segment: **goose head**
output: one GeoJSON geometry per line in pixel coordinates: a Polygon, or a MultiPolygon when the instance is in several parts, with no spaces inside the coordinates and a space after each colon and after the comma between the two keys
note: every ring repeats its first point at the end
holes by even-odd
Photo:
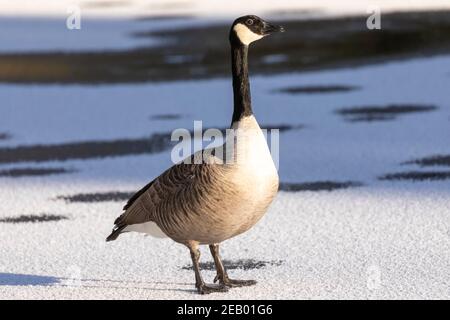
{"type": "Polygon", "coordinates": [[[271,34],[279,32],[284,32],[284,28],[280,26],[272,24],[254,15],[247,15],[238,18],[234,21],[231,27],[230,34],[230,42],[234,44],[237,42],[247,46],[251,43],[264,37],[271,34]]]}

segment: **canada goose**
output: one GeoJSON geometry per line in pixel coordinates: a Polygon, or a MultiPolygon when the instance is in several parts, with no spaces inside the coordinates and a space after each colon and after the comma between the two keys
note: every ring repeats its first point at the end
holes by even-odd
{"type": "Polygon", "coordinates": [[[199,293],[224,292],[230,287],[254,285],[256,281],[230,279],[221,261],[219,254],[219,244],[225,240],[245,232],[258,222],[267,210],[278,190],[278,174],[263,134],[252,112],[248,71],[248,46],[253,42],[275,32],[284,32],[282,27],[273,25],[254,15],[248,15],[236,19],[231,27],[229,38],[231,46],[234,104],[231,128],[237,131],[231,142],[228,138],[222,146],[207,154],[204,149],[196,153],[189,158],[203,157],[204,161],[200,164],[182,162],[171,167],[135,194],[124,207],[125,212],[114,221],[115,226],[107,241],[115,240],[121,233],[132,231],[141,232],[157,236],[167,236],[189,248],[195,274],[195,285],[199,293]],[[214,282],[220,281],[218,285],[204,283],[199,269],[200,245],[208,245],[214,260],[217,273],[214,282]],[[216,155],[224,150],[232,141],[232,162],[221,162],[216,155]]]}

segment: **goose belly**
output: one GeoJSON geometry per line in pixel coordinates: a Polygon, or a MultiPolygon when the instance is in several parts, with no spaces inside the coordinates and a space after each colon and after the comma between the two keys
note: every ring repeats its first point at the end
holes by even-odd
{"type": "Polygon", "coordinates": [[[185,199],[183,206],[163,206],[158,214],[154,214],[157,223],[164,233],[174,240],[183,243],[189,240],[194,240],[204,244],[219,243],[248,230],[262,218],[278,191],[278,174],[265,138],[254,117],[250,116],[233,125],[233,129],[238,129],[236,135],[237,139],[232,148],[226,148],[227,152],[232,149],[234,162],[225,164],[220,171],[216,176],[210,177],[211,185],[200,185],[184,190],[179,197],[173,199],[173,203],[180,203],[180,199],[185,199]],[[200,192],[195,192],[195,188],[198,188],[200,192]]]}
{"type": "Polygon", "coordinates": [[[269,206],[272,202],[278,191],[278,176],[276,170],[271,172],[267,170],[263,176],[260,172],[249,172],[247,171],[245,175],[242,175],[242,181],[240,181],[238,189],[240,194],[240,199],[238,207],[232,215],[236,215],[240,225],[234,234],[239,234],[245,232],[258,222],[266,212],[269,206]]]}
{"type": "Polygon", "coordinates": [[[238,235],[248,230],[256,224],[263,216],[276,195],[278,187],[278,180],[273,180],[271,184],[266,183],[264,187],[240,190],[231,197],[217,202],[215,208],[208,209],[191,212],[188,215],[194,218],[182,219],[182,223],[178,223],[176,228],[163,229],[164,233],[174,240],[183,243],[189,240],[195,240],[202,244],[208,244],[219,243],[238,235]]]}
{"type": "Polygon", "coordinates": [[[274,163],[264,135],[253,116],[251,116],[241,120],[241,121],[233,126],[237,130],[234,148],[234,161],[231,165],[232,169],[229,174],[228,178],[232,190],[229,190],[229,194],[224,193],[222,208],[223,208],[219,214],[222,218],[219,223],[213,223],[209,228],[214,229],[217,225],[217,228],[223,231],[222,236],[226,239],[242,233],[248,230],[260,220],[267,210],[277,193],[279,180],[277,170],[274,163]]]}
{"type": "Polygon", "coordinates": [[[170,227],[166,229],[161,224],[164,233],[174,240],[183,243],[189,240],[195,240],[202,244],[219,243],[247,231],[261,219],[276,195],[278,188],[278,176],[275,169],[269,174],[263,175],[241,168],[234,168],[223,184],[215,190],[208,193],[205,197],[198,201],[196,206],[190,207],[187,212],[175,211],[168,214],[174,220],[169,222],[170,227]]]}

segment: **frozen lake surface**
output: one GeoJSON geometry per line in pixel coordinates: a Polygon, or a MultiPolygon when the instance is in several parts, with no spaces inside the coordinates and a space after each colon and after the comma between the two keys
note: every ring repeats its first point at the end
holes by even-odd
{"type": "MultiPolygon", "coordinates": [[[[252,231],[223,244],[223,257],[238,269],[229,271],[234,277],[258,279],[258,286],[232,290],[227,294],[214,294],[205,298],[448,298],[450,283],[448,269],[450,262],[450,194],[448,170],[450,101],[446,90],[449,81],[450,57],[444,56],[347,70],[316,72],[306,74],[253,78],[252,84],[255,112],[261,124],[270,125],[303,125],[302,129],[287,130],[280,135],[280,176],[282,181],[307,186],[300,192],[281,191],[264,219],[252,231]],[[353,91],[300,94],[281,93],[276,91],[287,86],[315,86],[324,84],[359,87],[353,91]],[[348,181],[363,185],[325,192],[313,187],[308,190],[308,183],[329,182],[337,184],[348,181]],[[437,155],[443,159],[439,165],[401,163],[437,155]],[[354,107],[364,108],[355,114],[361,118],[351,119],[338,110],[354,107]],[[378,108],[373,119],[367,121],[367,106],[378,108]],[[435,106],[429,110],[421,111],[420,106],[435,106]],[[431,173],[431,178],[423,179],[423,173],[431,173]]],[[[170,132],[173,128],[184,127],[192,129],[194,119],[202,119],[206,126],[225,127],[229,122],[231,100],[229,79],[151,85],[122,85],[91,88],[80,86],[31,86],[1,85],[0,92],[3,101],[0,129],[9,135],[0,141],[0,172],[23,169],[22,175],[6,174],[0,178],[1,219],[18,217],[17,223],[0,222],[1,233],[0,297],[8,298],[193,298],[193,272],[181,268],[190,264],[188,250],[168,240],[158,240],[135,234],[122,235],[119,241],[107,244],[103,241],[124,203],[121,194],[109,198],[121,201],[100,201],[103,193],[128,193],[138,189],[170,165],[170,150],[135,155],[131,152],[106,156],[90,156],[92,149],[85,149],[87,158],[46,161],[36,156],[36,146],[61,146],[91,141],[109,142],[124,138],[138,140],[157,132],[170,132]],[[30,176],[26,171],[31,169],[59,168],[70,172],[30,176]],[[19,222],[32,216],[54,215],[58,221],[19,222]],[[71,201],[59,198],[78,194],[92,195],[71,201]],[[151,118],[156,115],[167,114],[167,110],[180,117],[151,118]],[[25,147],[30,147],[28,155],[23,156],[25,147]]],[[[203,262],[212,260],[204,249],[203,262]]],[[[206,278],[212,279],[213,271],[205,271],[206,278]]]]}
{"type": "MultiPolygon", "coordinates": [[[[222,255],[232,277],[258,280],[257,286],[233,289],[227,293],[198,297],[194,290],[194,275],[190,268],[189,250],[169,240],[159,240],[136,234],[125,234],[112,244],[104,241],[128,197],[171,165],[169,134],[176,128],[193,129],[193,120],[202,120],[204,128],[229,126],[232,111],[231,79],[222,77],[192,81],[101,84],[0,84],[0,204],[0,299],[229,299],[433,299],[450,299],[450,101],[448,90],[450,79],[450,55],[440,55],[390,60],[375,65],[355,66],[331,70],[251,76],[254,111],[262,127],[281,128],[279,173],[283,187],[265,217],[247,233],[222,244],[222,255]]],[[[146,28],[161,29],[209,23],[201,20],[102,21],[93,33],[76,35],[79,39],[65,40],[57,26],[61,20],[41,20],[41,41],[24,32],[33,26],[29,19],[22,27],[15,19],[5,18],[23,41],[13,41],[2,31],[2,52],[117,50],[160,44],[149,38],[129,37],[129,33],[146,28]]],[[[287,61],[281,48],[263,61],[274,66],[287,61]]],[[[204,272],[205,280],[212,281],[215,274],[206,263],[204,272]]],[[[208,248],[202,248],[202,262],[212,262],[208,248]]],[[[166,63],[184,63],[183,57],[173,56],[166,63]]]]}

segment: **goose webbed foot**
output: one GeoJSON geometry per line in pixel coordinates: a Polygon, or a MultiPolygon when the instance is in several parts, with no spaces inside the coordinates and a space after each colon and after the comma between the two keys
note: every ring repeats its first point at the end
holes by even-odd
{"type": "Polygon", "coordinates": [[[215,284],[218,280],[220,285],[221,284],[227,287],[236,287],[251,286],[256,284],[258,282],[254,280],[245,280],[231,279],[227,277],[224,279],[218,274],[217,274],[214,280],[214,282],[215,284]]]}
{"type": "Polygon", "coordinates": [[[193,268],[195,273],[195,285],[199,294],[208,294],[216,292],[227,292],[229,288],[222,283],[216,284],[207,284],[204,282],[200,272],[199,262],[200,256],[200,252],[198,249],[198,242],[192,241],[186,244],[190,250],[192,260],[193,264],[193,268]]]}
{"type": "Polygon", "coordinates": [[[229,289],[229,287],[223,284],[209,284],[201,283],[203,284],[196,285],[199,294],[208,294],[216,292],[227,292],[229,289]]]}
{"type": "Polygon", "coordinates": [[[219,244],[211,244],[209,247],[215,263],[217,274],[214,280],[214,283],[218,281],[219,283],[228,287],[236,287],[251,286],[257,283],[255,280],[244,280],[230,279],[224,267],[219,254],[219,244]]]}

